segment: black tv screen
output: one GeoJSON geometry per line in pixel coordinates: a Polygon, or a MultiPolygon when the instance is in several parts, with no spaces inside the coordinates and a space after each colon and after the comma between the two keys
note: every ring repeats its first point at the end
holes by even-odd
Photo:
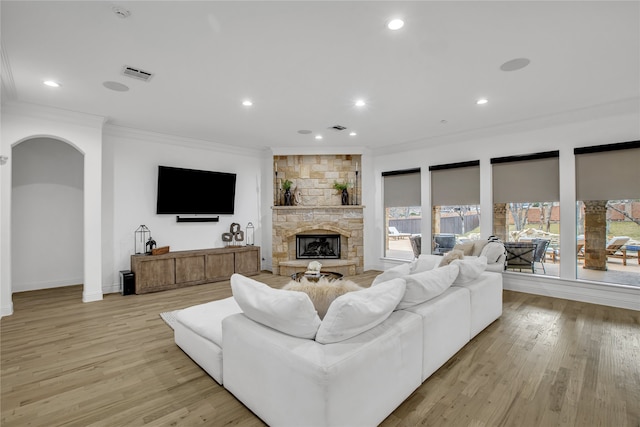
{"type": "Polygon", "coordinates": [[[158,173],[157,208],[157,214],[234,214],[236,177],[237,174],[159,166],[158,173]]]}

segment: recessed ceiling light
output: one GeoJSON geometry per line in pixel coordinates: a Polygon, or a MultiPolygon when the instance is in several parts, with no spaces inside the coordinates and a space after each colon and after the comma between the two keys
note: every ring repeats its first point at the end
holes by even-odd
{"type": "Polygon", "coordinates": [[[254,103],[250,100],[244,100],[242,103],[243,106],[252,106],[253,104],[254,103]]]}
{"type": "Polygon", "coordinates": [[[506,72],[519,70],[529,65],[530,61],[528,58],[517,58],[506,62],[501,65],[500,68],[501,70],[506,72]]]}
{"type": "Polygon", "coordinates": [[[355,132],[350,132],[349,135],[352,136],[357,136],[357,133],[355,132]]]}
{"type": "Polygon", "coordinates": [[[365,101],[363,100],[359,100],[355,101],[355,106],[360,107],[362,107],[366,105],[365,101]]]}
{"type": "Polygon", "coordinates": [[[488,100],[485,98],[480,98],[482,99],[478,99],[476,102],[477,105],[483,105],[488,103],[488,100]]]}
{"type": "Polygon", "coordinates": [[[313,133],[312,132],[311,130],[301,129],[302,130],[298,130],[297,133],[305,135],[313,133]]]}
{"type": "Polygon", "coordinates": [[[445,119],[444,119],[439,122],[442,124],[446,124],[449,122],[445,119]]]}
{"type": "Polygon", "coordinates": [[[129,87],[121,83],[112,81],[105,81],[104,83],[103,81],[103,86],[108,89],[119,92],[125,92],[129,90],[129,87]]]}
{"type": "Polygon", "coordinates": [[[393,30],[397,30],[401,29],[404,25],[404,21],[401,19],[391,19],[387,24],[388,29],[393,30]]]}
{"type": "Polygon", "coordinates": [[[43,83],[47,86],[56,88],[61,86],[58,82],[50,80],[45,81],[43,83]]]}
{"type": "Polygon", "coordinates": [[[321,140],[323,139],[322,135],[316,135],[315,138],[317,140],[321,140]]]}

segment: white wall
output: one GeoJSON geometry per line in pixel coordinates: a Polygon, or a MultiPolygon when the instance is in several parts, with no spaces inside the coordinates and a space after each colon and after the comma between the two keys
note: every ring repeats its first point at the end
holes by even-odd
{"type": "MultiPolygon", "coordinates": [[[[512,283],[517,283],[517,290],[534,293],[549,292],[553,296],[640,309],[640,289],[631,290],[625,289],[616,294],[617,290],[613,286],[593,284],[586,287],[575,280],[576,263],[575,252],[576,221],[575,216],[575,179],[573,149],[577,147],[606,144],[636,140],[640,139],[640,115],[635,111],[631,114],[605,115],[587,120],[546,126],[545,120],[540,120],[537,127],[531,126],[526,130],[506,132],[495,128],[493,136],[478,137],[459,135],[439,141],[424,141],[425,145],[437,142],[439,147],[416,148],[393,153],[388,151],[374,153],[373,173],[377,178],[385,171],[421,167],[422,173],[423,240],[431,241],[430,181],[428,167],[433,165],[480,160],[481,176],[481,210],[482,214],[481,233],[485,237],[491,234],[492,190],[490,158],[556,150],[560,150],[560,257],[562,261],[559,279],[527,275],[524,281],[516,275],[512,283]],[[629,298],[628,292],[634,293],[634,298],[629,298]]],[[[397,261],[384,259],[382,226],[384,219],[381,194],[376,193],[373,209],[373,219],[376,224],[375,235],[367,237],[377,243],[366,245],[365,268],[382,270],[397,265],[397,261]]],[[[509,288],[510,276],[508,271],[505,275],[505,287],[509,288]]],[[[423,245],[423,250],[428,250],[428,245],[423,245]]]]}
{"type": "MultiPolygon", "coordinates": [[[[231,223],[236,222],[245,230],[248,222],[255,224],[255,245],[262,246],[262,211],[261,207],[262,179],[261,171],[263,166],[260,152],[236,148],[217,144],[110,126],[106,126],[103,145],[103,240],[105,247],[103,258],[103,292],[117,292],[119,285],[119,270],[130,270],[130,257],[134,252],[134,232],[142,224],[147,226],[158,246],[170,246],[171,251],[199,249],[225,246],[220,235],[229,231],[231,223]],[[235,209],[235,215],[220,215],[220,222],[176,223],[176,215],[156,215],[157,174],[159,165],[233,173],[237,173],[235,209]]],[[[218,215],[201,215],[205,217],[218,215]]],[[[216,197],[213,191],[210,196],[216,197]]]]}
{"type": "Polygon", "coordinates": [[[34,138],[22,142],[13,148],[12,153],[13,166],[12,171],[12,291],[16,292],[77,284],[83,284],[83,155],[67,143],[49,138],[34,138]]]}

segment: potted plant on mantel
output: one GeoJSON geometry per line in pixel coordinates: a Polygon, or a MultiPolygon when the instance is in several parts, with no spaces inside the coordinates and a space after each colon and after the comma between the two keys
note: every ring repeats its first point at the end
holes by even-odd
{"type": "Polygon", "coordinates": [[[348,205],[349,203],[349,195],[347,189],[349,188],[349,184],[347,182],[341,183],[334,181],[333,187],[340,192],[341,192],[341,199],[342,205],[348,205]]]}
{"type": "Polygon", "coordinates": [[[292,181],[287,179],[282,183],[282,187],[284,190],[284,205],[287,206],[292,206],[292,197],[291,192],[290,190],[292,185],[292,181]]]}

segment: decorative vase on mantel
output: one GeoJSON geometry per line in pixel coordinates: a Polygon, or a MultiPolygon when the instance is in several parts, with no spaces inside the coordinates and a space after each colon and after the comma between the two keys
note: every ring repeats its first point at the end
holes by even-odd
{"type": "Polygon", "coordinates": [[[340,183],[336,181],[334,181],[333,188],[339,192],[341,193],[341,204],[344,205],[348,205],[349,203],[349,195],[347,189],[349,187],[349,183],[345,182],[344,183],[340,183]]]}
{"type": "Polygon", "coordinates": [[[342,190],[341,199],[341,204],[344,205],[348,205],[349,203],[349,195],[347,190],[346,188],[342,190]]]}
{"type": "Polygon", "coordinates": [[[293,183],[291,180],[287,179],[283,182],[282,187],[285,191],[284,192],[284,205],[287,206],[293,206],[292,199],[291,187],[293,183]]]}

